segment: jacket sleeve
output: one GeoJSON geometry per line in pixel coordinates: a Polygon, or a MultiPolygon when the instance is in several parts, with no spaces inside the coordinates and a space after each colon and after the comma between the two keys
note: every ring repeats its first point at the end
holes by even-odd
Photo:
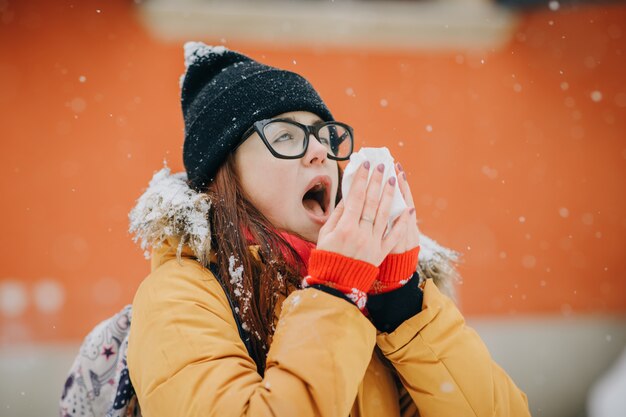
{"type": "Polygon", "coordinates": [[[146,417],[168,416],[347,416],[354,402],[358,388],[371,358],[376,336],[375,328],[357,308],[345,300],[316,289],[296,290],[285,300],[268,355],[265,376],[261,378],[240,337],[227,299],[220,285],[210,271],[191,260],[183,260],[182,264],[172,260],[163,265],[143,282],[135,295],[128,353],[128,367],[132,383],[136,391],[142,414],[146,417]]]}
{"type": "Polygon", "coordinates": [[[415,403],[421,417],[445,415],[486,417],[499,416],[530,416],[526,395],[518,388],[510,378],[491,358],[487,348],[474,330],[468,327],[452,300],[440,293],[433,281],[428,278],[424,286],[422,311],[404,322],[391,333],[377,333],[377,344],[396,371],[402,384],[415,403]]]}

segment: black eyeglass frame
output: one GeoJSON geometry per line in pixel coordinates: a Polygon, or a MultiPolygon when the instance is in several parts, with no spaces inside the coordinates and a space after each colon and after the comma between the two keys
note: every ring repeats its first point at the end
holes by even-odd
{"type": "Polygon", "coordinates": [[[256,131],[268,149],[274,157],[281,159],[298,159],[303,157],[308,149],[309,142],[309,138],[311,134],[321,143],[322,143],[318,135],[319,131],[324,127],[330,125],[337,125],[343,127],[349,133],[351,141],[350,151],[346,157],[337,157],[327,152],[327,156],[332,160],[341,161],[348,160],[354,149],[354,137],[353,128],[345,123],[334,121],[329,121],[314,125],[305,125],[288,118],[277,118],[273,119],[265,119],[257,121],[242,135],[242,139],[235,149],[236,149],[256,131]],[[274,150],[265,136],[263,130],[266,125],[275,122],[286,122],[297,126],[304,130],[305,134],[303,150],[301,154],[290,156],[281,155],[274,150]]]}

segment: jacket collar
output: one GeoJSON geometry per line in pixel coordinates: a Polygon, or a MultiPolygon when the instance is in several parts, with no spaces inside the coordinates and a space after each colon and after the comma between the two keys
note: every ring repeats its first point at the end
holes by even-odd
{"type": "MultiPolygon", "coordinates": [[[[179,246],[180,240],[178,237],[169,236],[162,242],[160,246],[152,248],[150,256],[151,266],[151,271],[153,271],[171,259],[196,259],[196,255],[189,245],[182,245],[179,255],[177,250],[179,246]]],[[[211,250],[208,258],[210,262],[216,262],[216,254],[211,250]]]]}

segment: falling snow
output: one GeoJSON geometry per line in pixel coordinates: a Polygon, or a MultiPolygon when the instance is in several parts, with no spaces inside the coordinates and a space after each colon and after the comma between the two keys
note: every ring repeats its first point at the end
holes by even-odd
{"type": "Polygon", "coordinates": [[[450,393],[454,391],[454,385],[450,382],[445,382],[441,384],[440,389],[443,393],[450,393]]]}
{"type": "Polygon", "coordinates": [[[301,300],[301,296],[298,294],[291,298],[291,303],[293,306],[297,306],[299,304],[301,300]]]}
{"type": "Polygon", "coordinates": [[[65,291],[58,281],[50,279],[44,279],[44,280],[37,282],[33,290],[33,297],[37,308],[40,312],[49,314],[58,312],[63,306],[65,299],[65,291]]]}
{"type": "Polygon", "coordinates": [[[597,90],[593,90],[595,91],[591,92],[590,96],[593,102],[599,102],[602,100],[603,96],[601,92],[597,90]]]}
{"type": "Polygon", "coordinates": [[[488,177],[488,178],[493,180],[498,178],[498,173],[497,169],[484,165],[481,169],[482,173],[488,177]]]}
{"type": "Polygon", "coordinates": [[[15,317],[21,315],[26,309],[28,305],[27,292],[26,287],[21,282],[8,280],[0,283],[0,311],[4,316],[11,317],[15,317]]]}

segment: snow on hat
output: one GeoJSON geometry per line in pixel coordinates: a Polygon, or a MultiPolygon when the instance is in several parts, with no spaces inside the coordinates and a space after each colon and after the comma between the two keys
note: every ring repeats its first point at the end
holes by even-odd
{"type": "Polygon", "coordinates": [[[186,73],[182,77],[181,100],[185,126],[185,137],[183,149],[183,159],[191,187],[199,191],[206,187],[230,152],[240,143],[243,133],[252,126],[255,121],[270,118],[289,111],[310,111],[326,121],[334,120],[332,114],[310,83],[299,74],[265,65],[237,52],[229,50],[223,46],[210,46],[200,42],[188,42],[184,44],[186,73]]]}

